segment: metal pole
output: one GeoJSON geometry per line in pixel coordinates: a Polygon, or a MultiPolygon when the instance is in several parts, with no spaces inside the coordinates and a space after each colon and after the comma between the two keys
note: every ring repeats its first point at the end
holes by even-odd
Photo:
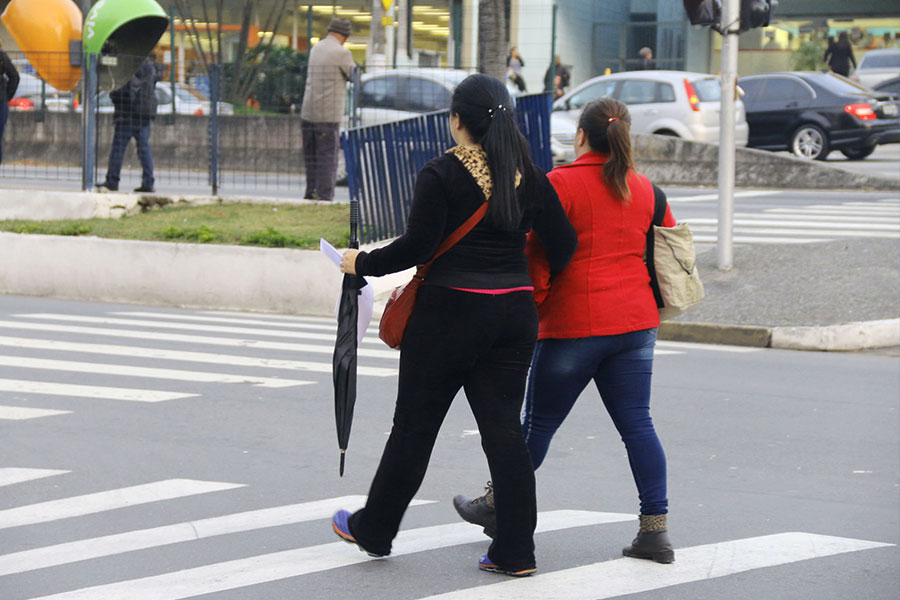
{"type": "Polygon", "coordinates": [[[309,4],[307,8],[307,52],[311,49],[312,45],[313,27],[313,5],[309,4]]]}
{"type": "Polygon", "coordinates": [[[555,1],[552,6],[551,51],[551,57],[549,84],[549,90],[551,94],[551,103],[555,98],[555,89],[556,63],[555,59],[556,55],[557,23],[557,15],[558,7],[555,1]]]}
{"type": "Polygon", "coordinates": [[[175,8],[173,4],[169,10],[170,47],[170,72],[171,92],[173,100],[172,105],[172,111],[170,115],[167,115],[166,124],[174,124],[175,120],[175,116],[176,76],[176,59],[175,36],[175,8]]]}
{"type": "Polygon", "coordinates": [[[740,8],[739,0],[725,0],[723,4],[722,24],[721,79],[721,98],[718,183],[719,191],[717,254],[717,265],[720,270],[730,270],[733,266],[733,229],[735,166],[735,151],[736,91],[738,47],[738,32],[740,8]]]}
{"type": "Polygon", "coordinates": [[[219,86],[219,75],[220,65],[212,63],[210,71],[210,107],[209,130],[209,176],[212,193],[215,197],[218,193],[218,114],[219,86]]]}
{"type": "Polygon", "coordinates": [[[96,114],[95,110],[98,66],[98,54],[85,55],[86,61],[85,70],[82,85],[82,156],[83,160],[82,171],[82,189],[86,191],[93,189],[95,182],[94,174],[96,159],[96,149],[95,145],[96,135],[96,114]]]}

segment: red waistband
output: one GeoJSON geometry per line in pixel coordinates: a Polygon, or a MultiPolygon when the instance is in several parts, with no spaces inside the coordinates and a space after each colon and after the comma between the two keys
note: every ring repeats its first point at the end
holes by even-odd
{"type": "Polygon", "coordinates": [[[449,289],[467,292],[494,295],[506,294],[521,291],[532,291],[534,290],[533,286],[521,286],[523,287],[492,289],[473,289],[453,287],[449,289]]]}

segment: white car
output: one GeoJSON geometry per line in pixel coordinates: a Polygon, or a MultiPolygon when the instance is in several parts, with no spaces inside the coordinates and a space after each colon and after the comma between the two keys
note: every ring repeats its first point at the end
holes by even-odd
{"type": "Polygon", "coordinates": [[[463,70],[415,67],[414,68],[379,69],[368,72],[361,76],[356,111],[356,121],[354,125],[366,126],[414,117],[422,114],[449,108],[453,90],[470,73],[463,70]]]}
{"type": "MultiPolygon", "coordinates": [[[[184,84],[177,83],[175,87],[174,106],[176,114],[202,116],[210,114],[211,104],[209,98],[199,91],[184,84]]],[[[172,114],[173,101],[172,86],[170,82],[158,81],[155,87],[155,93],[157,100],[157,115],[172,114]]],[[[104,112],[109,113],[114,111],[113,105],[108,92],[104,92],[99,95],[98,102],[98,112],[104,112]]],[[[232,104],[219,101],[217,105],[218,115],[234,115],[234,109],[232,104]]]]}
{"type": "Polygon", "coordinates": [[[879,83],[895,77],[900,76],[900,48],[889,48],[872,50],[866,53],[859,62],[857,67],[851,79],[870,89],[879,83]]]}
{"type": "MultiPolygon", "coordinates": [[[[637,133],[668,135],[699,142],[717,143],[719,138],[719,120],[721,91],[719,79],[713,75],[692,72],[655,70],[624,72],[593,78],[576,87],[554,102],[551,117],[551,147],[556,164],[574,160],[574,138],[582,108],[588,103],[602,97],[616,98],[627,105],[632,118],[631,132],[637,133]]],[[[747,146],[748,130],[743,103],[737,99],[735,137],[737,146],[747,146]]]]}

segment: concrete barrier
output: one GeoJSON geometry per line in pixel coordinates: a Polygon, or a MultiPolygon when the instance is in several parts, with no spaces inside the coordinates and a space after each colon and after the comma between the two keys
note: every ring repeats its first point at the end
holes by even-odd
{"type": "MultiPolygon", "coordinates": [[[[736,151],[736,185],[740,187],[792,189],[848,189],[897,190],[897,181],[855,173],[833,167],[821,162],[805,160],[779,153],[739,147],[736,151]]],[[[718,145],[687,141],[674,137],[654,135],[633,135],[634,155],[639,171],[658,185],[687,185],[718,186],[718,145]]]]}

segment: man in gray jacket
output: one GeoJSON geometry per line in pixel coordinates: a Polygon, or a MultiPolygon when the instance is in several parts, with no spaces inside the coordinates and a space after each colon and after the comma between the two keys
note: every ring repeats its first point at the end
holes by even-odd
{"type": "Polygon", "coordinates": [[[343,46],[351,34],[351,24],[347,19],[335,18],[330,23],[327,36],[316,44],[310,51],[305,89],[301,111],[302,140],[307,184],[304,198],[329,201],[333,199],[340,137],[339,129],[344,110],[346,91],[346,82],[351,80],[355,66],[350,51],[343,46]]]}

